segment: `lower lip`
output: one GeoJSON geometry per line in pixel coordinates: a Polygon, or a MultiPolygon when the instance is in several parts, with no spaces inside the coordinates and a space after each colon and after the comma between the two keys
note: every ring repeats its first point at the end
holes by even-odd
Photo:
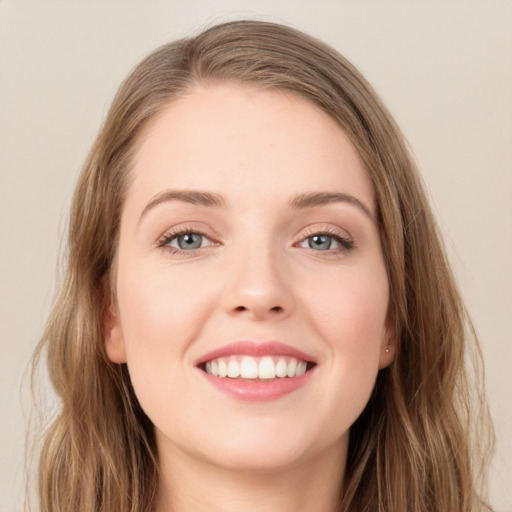
{"type": "Polygon", "coordinates": [[[267,401],[277,399],[292,393],[305,385],[310,378],[314,368],[297,377],[285,378],[278,378],[271,380],[242,380],[227,378],[220,378],[209,374],[199,369],[209,383],[222,392],[235,398],[240,400],[251,401],[267,401]]]}

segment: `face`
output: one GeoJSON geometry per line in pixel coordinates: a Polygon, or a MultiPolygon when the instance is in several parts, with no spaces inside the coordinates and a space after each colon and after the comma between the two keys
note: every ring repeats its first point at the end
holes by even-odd
{"type": "Polygon", "coordinates": [[[330,454],[340,458],[346,451],[349,429],[367,403],[379,369],[390,362],[393,340],[388,324],[388,281],[380,244],[371,182],[355,149],[341,128],[326,114],[307,101],[289,93],[264,91],[233,85],[198,88],[166,107],[149,125],[139,141],[121,221],[116,286],[117,300],[107,330],[107,353],[114,363],[127,362],[136,395],[155,428],[158,450],[162,458],[186,456],[231,469],[284,468],[330,454]]]}

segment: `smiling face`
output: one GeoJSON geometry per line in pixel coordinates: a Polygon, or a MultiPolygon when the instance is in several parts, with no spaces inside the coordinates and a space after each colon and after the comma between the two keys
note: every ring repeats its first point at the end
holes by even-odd
{"type": "Polygon", "coordinates": [[[114,363],[127,362],[135,393],[154,426],[160,459],[187,457],[230,469],[257,469],[284,468],[324,457],[340,460],[346,455],[349,429],[369,399],[379,369],[391,361],[393,340],[387,321],[388,281],[379,239],[372,185],[354,148],[340,127],[316,106],[292,94],[231,85],[198,88],[166,107],[148,126],[139,141],[121,221],[116,283],[117,302],[107,329],[106,351],[114,363]]]}

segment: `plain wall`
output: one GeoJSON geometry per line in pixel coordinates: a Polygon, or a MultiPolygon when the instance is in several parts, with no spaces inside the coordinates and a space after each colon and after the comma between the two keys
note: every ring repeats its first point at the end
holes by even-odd
{"type": "Polygon", "coordinates": [[[55,287],[56,267],[73,187],[81,166],[116,89],[133,65],[159,44],[191,33],[220,20],[249,16],[287,23],[325,40],[354,62],[377,89],[405,132],[425,178],[464,297],[481,338],[486,367],[488,393],[499,439],[491,479],[491,499],[498,512],[512,512],[512,205],[512,2],[499,0],[405,1],[248,0],[184,1],[44,1],[0,0],[0,471],[0,511],[21,510],[23,501],[23,448],[30,404],[23,376],[50,307],[55,287]]]}

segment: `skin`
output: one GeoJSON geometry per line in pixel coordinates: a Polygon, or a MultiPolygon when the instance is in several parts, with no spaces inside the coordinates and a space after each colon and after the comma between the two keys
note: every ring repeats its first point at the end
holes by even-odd
{"type": "Polygon", "coordinates": [[[140,138],[121,220],[116,289],[117,304],[112,304],[106,339],[107,354],[114,363],[127,363],[137,397],[154,425],[162,476],[158,491],[156,510],[221,511],[335,511],[345,466],[349,429],[368,401],[379,369],[391,363],[395,339],[388,316],[389,288],[375,216],[374,195],[371,182],[354,147],[340,127],[316,106],[292,94],[226,84],[197,88],[165,108],[148,126],[140,138]],[[288,395],[269,401],[245,402],[221,392],[211,385],[194,363],[204,354],[236,340],[281,341],[313,356],[317,364],[306,385],[288,395]],[[222,195],[223,204],[210,206],[173,199],[150,205],[164,190],[199,191],[222,195]],[[289,206],[295,196],[314,192],[340,192],[361,202],[338,201],[299,209],[289,206]],[[184,227],[203,235],[201,249],[176,251],[177,239],[172,234],[184,227]],[[332,244],[328,251],[310,247],[313,234],[328,233],[332,244]],[[353,243],[351,250],[336,241],[337,235],[353,243]]]}

